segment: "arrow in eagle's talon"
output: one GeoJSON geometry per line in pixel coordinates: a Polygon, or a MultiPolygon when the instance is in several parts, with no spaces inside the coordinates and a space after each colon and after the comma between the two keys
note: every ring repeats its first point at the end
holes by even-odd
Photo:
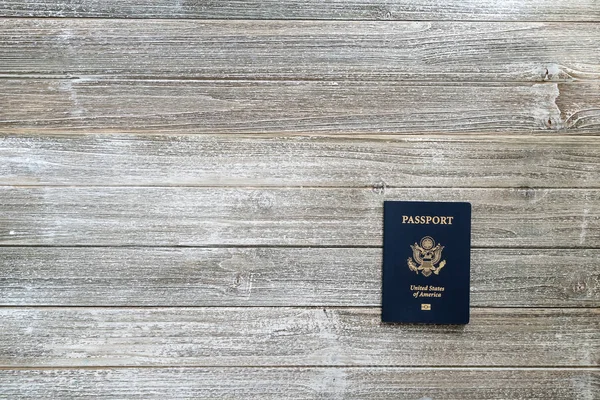
{"type": "Polygon", "coordinates": [[[440,262],[439,266],[434,272],[436,275],[440,273],[438,272],[446,265],[446,261],[444,260],[440,262]]]}

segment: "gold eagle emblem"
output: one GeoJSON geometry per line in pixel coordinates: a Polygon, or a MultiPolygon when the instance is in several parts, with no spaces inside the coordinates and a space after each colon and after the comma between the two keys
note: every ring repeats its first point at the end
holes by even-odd
{"type": "Polygon", "coordinates": [[[439,244],[436,244],[434,238],[427,236],[422,238],[419,244],[415,243],[410,246],[413,252],[413,258],[409,257],[407,261],[409,269],[417,274],[420,272],[426,277],[430,276],[432,272],[437,275],[446,264],[445,260],[440,261],[444,247],[439,244]],[[439,262],[439,266],[435,265],[439,262]]]}

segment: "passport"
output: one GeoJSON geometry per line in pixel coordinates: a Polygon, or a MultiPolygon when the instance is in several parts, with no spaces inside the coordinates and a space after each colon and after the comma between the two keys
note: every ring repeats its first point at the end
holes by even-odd
{"type": "Polygon", "coordinates": [[[383,263],[382,274],[382,322],[397,323],[468,324],[469,318],[471,203],[462,202],[428,202],[384,201],[383,263]]]}

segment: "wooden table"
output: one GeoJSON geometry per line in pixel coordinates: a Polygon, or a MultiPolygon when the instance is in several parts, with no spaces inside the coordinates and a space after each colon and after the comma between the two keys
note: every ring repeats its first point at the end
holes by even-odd
{"type": "Polygon", "coordinates": [[[4,0],[0,10],[0,399],[57,398],[463,399],[599,399],[600,390],[600,4],[595,0],[452,1],[312,0],[184,1],[164,0],[4,0]],[[382,204],[384,199],[470,201],[473,205],[471,324],[463,326],[385,325],[380,322],[382,204]]]}

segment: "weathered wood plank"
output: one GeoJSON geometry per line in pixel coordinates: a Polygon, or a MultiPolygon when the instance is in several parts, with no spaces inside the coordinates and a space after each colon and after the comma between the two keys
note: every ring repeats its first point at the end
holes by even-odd
{"type": "Polygon", "coordinates": [[[470,201],[473,205],[472,242],[475,247],[596,247],[600,238],[600,190],[576,189],[463,189],[413,188],[409,189],[271,188],[117,187],[0,187],[0,244],[21,245],[88,245],[121,246],[125,245],[166,246],[180,245],[197,246],[225,245],[380,246],[382,238],[382,207],[384,199],[396,200],[470,201]]]}
{"type": "Polygon", "coordinates": [[[4,132],[41,134],[54,131],[173,133],[361,133],[372,134],[393,133],[397,134],[440,133],[540,133],[558,130],[571,133],[586,133],[597,135],[600,128],[600,82],[518,84],[452,83],[357,82],[277,81],[113,80],[87,78],[79,79],[0,79],[0,125],[4,132]]]}
{"type": "MultiPolygon", "coordinates": [[[[381,302],[381,249],[372,248],[66,248],[10,247],[0,251],[0,305],[139,306],[379,306],[381,302]]],[[[600,250],[474,249],[472,253],[471,282],[471,304],[475,306],[511,307],[600,307],[600,250]]]]}
{"type": "Polygon", "coordinates": [[[600,24],[528,23],[416,22],[252,21],[126,20],[32,19],[0,19],[0,57],[3,61],[2,75],[25,74],[63,76],[104,75],[134,77],[233,79],[375,79],[453,81],[534,81],[600,78],[600,24]]]}
{"type": "Polygon", "coordinates": [[[471,324],[464,326],[394,325],[380,323],[380,308],[344,308],[330,309],[316,308],[250,307],[236,308],[220,307],[198,308],[17,308],[0,308],[3,328],[0,332],[0,367],[23,366],[275,366],[365,365],[374,366],[597,366],[600,362],[600,309],[560,309],[476,308],[471,310],[471,324]]]}
{"type": "Polygon", "coordinates": [[[377,185],[392,187],[430,186],[445,187],[598,187],[600,180],[600,138],[589,136],[496,136],[481,138],[472,136],[452,137],[410,136],[330,137],[222,135],[112,135],[108,134],[70,135],[0,135],[0,185],[44,185],[249,186],[310,186],[361,187],[377,185]]]}
{"type": "Polygon", "coordinates": [[[139,399],[192,398],[229,399],[235,398],[286,399],[435,399],[460,400],[504,399],[555,400],[592,399],[600,397],[600,372],[595,369],[505,369],[483,368],[472,369],[452,368],[396,368],[392,367],[372,368],[367,367],[343,368],[338,367],[322,368],[164,368],[11,370],[0,370],[0,395],[13,399],[54,399],[58,398],[81,399],[112,399],[116,398],[139,399]]]}
{"type": "Polygon", "coordinates": [[[548,0],[522,0],[517,3],[488,0],[473,0],[440,2],[433,0],[412,0],[408,2],[393,2],[378,0],[347,0],[342,2],[334,0],[323,1],[313,0],[265,0],[225,1],[212,2],[157,0],[150,1],[140,0],[123,1],[111,0],[38,0],[34,2],[25,0],[5,0],[0,5],[0,15],[23,17],[37,16],[58,17],[149,18],[210,18],[273,19],[311,19],[422,20],[478,20],[491,21],[518,20],[525,21],[536,20],[559,21],[600,21],[600,9],[597,2],[593,0],[554,1],[548,0]]]}

